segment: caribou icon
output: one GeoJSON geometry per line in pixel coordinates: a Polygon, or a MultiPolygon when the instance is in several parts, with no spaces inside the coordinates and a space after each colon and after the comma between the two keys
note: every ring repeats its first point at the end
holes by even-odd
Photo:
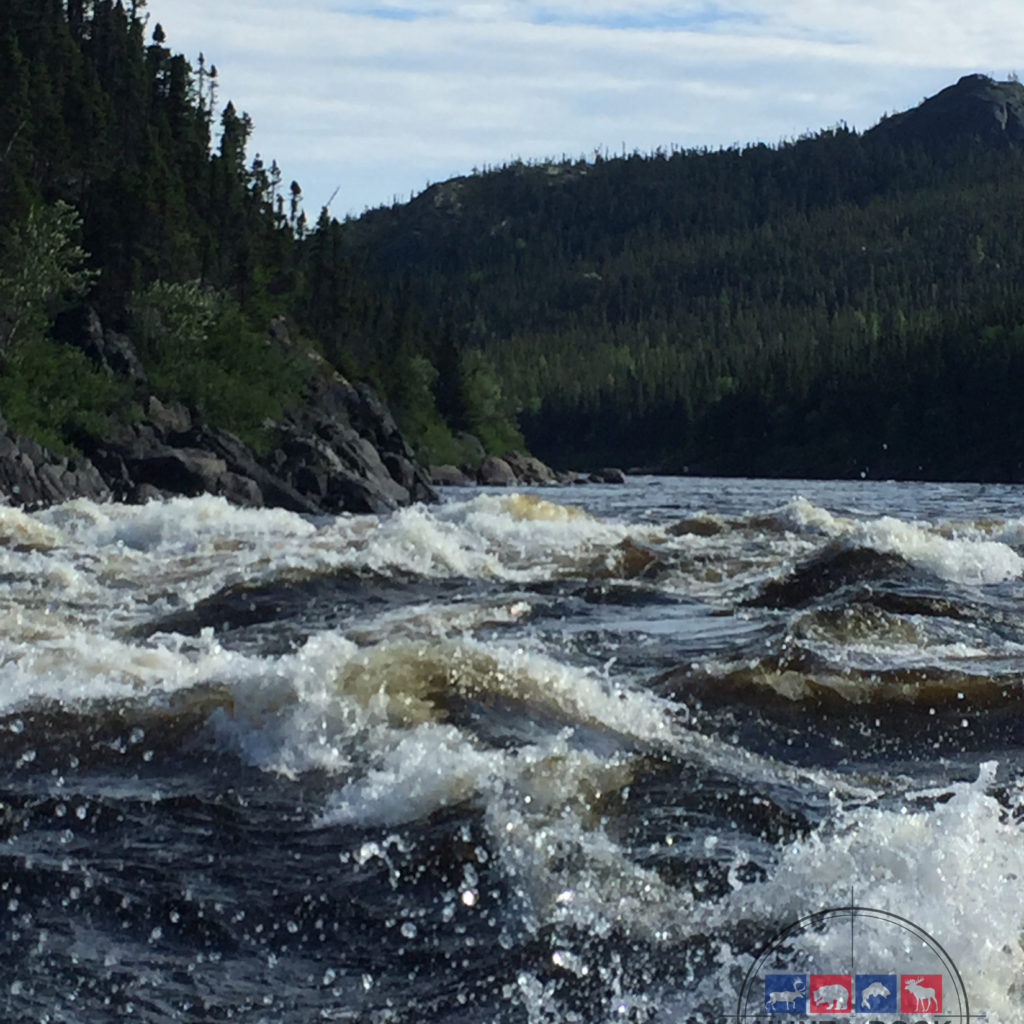
{"type": "Polygon", "coordinates": [[[793,1005],[798,999],[802,998],[805,993],[802,991],[805,987],[802,979],[798,978],[792,982],[794,991],[779,991],[769,993],[766,1002],[766,1009],[770,1012],[776,1011],[776,1004],[781,1003],[785,1005],[787,1010],[791,1010],[793,1005]]]}
{"type": "Polygon", "coordinates": [[[931,1008],[938,1012],[939,1007],[934,988],[922,986],[923,977],[905,979],[904,988],[914,996],[916,1003],[915,1012],[924,1012],[931,1008]]]}

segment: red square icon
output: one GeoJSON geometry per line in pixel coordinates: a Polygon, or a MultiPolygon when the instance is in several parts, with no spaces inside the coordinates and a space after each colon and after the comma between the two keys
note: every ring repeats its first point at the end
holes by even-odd
{"type": "Polygon", "coordinates": [[[812,974],[810,978],[808,1012],[813,1013],[825,1012],[840,1013],[851,1013],[852,980],[850,975],[830,974],[812,974]]]}
{"type": "Polygon", "coordinates": [[[942,993],[942,982],[943,978],[942,974],[920,975],[911,975],[903,974],[900,979],[900,1013],[941,1013],[943,1004],[942,993]]]}

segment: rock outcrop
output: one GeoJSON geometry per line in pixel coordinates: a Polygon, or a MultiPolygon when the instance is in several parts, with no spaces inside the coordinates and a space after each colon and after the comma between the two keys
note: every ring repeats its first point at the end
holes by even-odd
{"type": "Polygon", "coordinates": [[[99,471],[88,459],[62,457],[13,432],[0,417],[0,494],[5,495],[9,504],[31,507],[61,502],[79,496],[100,500],[108,500],[111,492],[99,471]]]}
{"type": "MultiPolygon", "coordinates": [[[[239,505],[282,507],[308,515],[387,512],[416,501],[438,500],[426,471],[419,465],[382,400],[369,385],[349,382],[321,360],[315,365],[305,402],[276,425],[277,444],[267,455],[259,455],[231,433],[210,426],[182,405],[164,402],[148,391],[146,373],[128,337],[104,330],[95,314],[87,311],[73,328],[77,343],[93,361],[134,382],[144,417],[99,439],[81,439],[84,458],[64,459],[11,432],[0,419],[0,500],[33,507],[80,497],[134,501],[177,495],[217,494],[239,505]]],[[[277,324],[275,341],[287,344],[282,325],[277,324]]]]}
{"type": "Polygon", "coordinates": [[[1024,86],[1017,80],[997,81],[980,73],[962,76],[957,82],[925,100],[915,108],[892,115],[865,133],[865,138],[917,144],[929,149],[942,148],[959,139],[974,137],[996,144],[1024,144],[1024,86]]]}
{"type": "Polygon", "coordinates": [[[291,486],[329,511],[384,512],[413,502],[438,500],[427,472],[418,462],[401,434],[391,414],[376,392],[364,383],[352,384],[336,373],[324,372],[314,380],[304,405],[286,418],[281,428],[282,444],[270,456],[267,464],[291,486]]]}

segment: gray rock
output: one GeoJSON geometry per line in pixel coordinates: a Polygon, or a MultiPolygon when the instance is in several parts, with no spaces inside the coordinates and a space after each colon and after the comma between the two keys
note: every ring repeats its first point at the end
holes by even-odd
{"type": "Polygon", "coordinates": [[[158,443],[153,448],[128,457],[125,462],[132,480],[136,485],[149,484],[163,492],[193,496],[205,493],[217,493],[217,479],[228,470],[226,461],[202,449],[190,448],[174,448],[158,443]]]}
{"type": "Polygon", "coordinates": [[[596,471],[590,475],[591,482],[609,484],[625,484],[627,478],[623,470],[611,467],[606,467],[596,471]]]}
{"type": "MultiPolygon", "coordinates": [[[[233,434],[204,425],[194,412],[150,394],[145,400],[146,419],[119,427],[108,437],[86,441],[88,459],[69,462],[9,432],[0,419],[0,490],[18,504],[45,504],[81,495],[122,500],[144,500],[176,494],[219,494],[240,505],[272,505],[311,515],[344,512],[387,512],[414,501],[438,501],[426,470],[419,464],[383,401],[368,384],[351,384],[321,360],[320,372],[312,379],[304,405],[279,423],[280,443],[263,459],[233,434]]],[[[95,312],[88,309],[66,316],[61,334],[84,350],[93,361],[141,384],[147,379],[129,338],[104,329],[95,312]]],[[[268,334],[272,343],[292,347],[285,320],[275,319],[268,334]]]]}
{"type": "Polygon", "coordinates": [[[510,451],[505,454],[504,459],[521,483],[537,485],[550,485],[556,483],[556,477],[554,471],[540,460],[532,456],[523,455],[517,451],[510,451]]]}
{"type": "Polygon", "coordinates": [[[216,492],[232,503],[240,506],[260,508],[264,506],[263,494],[258,484],[249,477],[229,471],[225,471],[216,480],[216,492]]]}
{"type": "Polygon", "coordinates": [[[515,473],[506,461],[495,456],[486,456],[478,468],[478,482],[483,485],[492,486],[513,486],[518,482],[515,473]]]}
{"type": "Polygon", "coordinates": [[[97,468],[86,458],[61,456],[13,432],[0,417],[0,499],[9,504],[30,508],[67,501],[81,496],[100,501],[110,499],[111,493],[97,468]]]}
{"type": "Polygon", "coordinates": [[[865,133],[864,139],[893,141],[902,145],[917,144],[934,151],[963,138],[981,138],[994,145],[1024,144],[1024,84],[1014,80],[998,81],[982,74],[968,74],[915,107],[888,117],[865,133]]]}
{"type": "Polygon", "coordinates": [[[477,436],[466,432],[458,432],[455,437],[462,445],[468,458],[478,465],[486,456],[487,454],[483,444],[477,436]]]}
{"type": "Polygon", "coordinates": [[[476,482],[460,469],[452,465],[445,464],[430,466],[430,475],[433,486],[471,486],[476,482]]]}
{"type": "Polygon", "coordinates": [[[104,328],[95,310],[90,307],[68,315],[79,322],[65,325],[64,329],[72,343],[81,348],[90,359],[98,365],[109,369],[116,374],[145,384],[147,378],[145,369],[128,336],[104,328]]]}
{"type": "Polygon", "coordinates": [[[146,407],[147,419],[163,437],[186,434],[192,429],[192,418],[190,413],[182,404],[174,402],[163,403],[155,395],[150,395],[146,407]]]}

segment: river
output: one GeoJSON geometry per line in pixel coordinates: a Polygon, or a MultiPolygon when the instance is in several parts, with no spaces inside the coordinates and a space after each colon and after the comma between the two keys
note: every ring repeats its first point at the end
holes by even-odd
{"type": "MultiPolygon", "coordinates": [[[[9,1021],[502,1022],[734,1021],[743,987],[770,939],[797,919],[846,905],[876,908],[909,920],[949,952],[975,1011],[998,1023],[1024,1021],[1024,490],[1015,486],[634,478],[628,484],[514,492],[449,489],[442,505],[413,507],[388,516],[312,520],[280,510],[239,510],[212,496],[123,507],[78,501],[34,513],[0,508],[0,1011],[9,1021]]],[[[836,955],[819,927],[776,977],[831,977],[836,955]]],[[[896,940],[880,977],[932,974],[896,940]]],[[[754,978],[755,1003],[771,997],[770,983],[754,978]]]]}

